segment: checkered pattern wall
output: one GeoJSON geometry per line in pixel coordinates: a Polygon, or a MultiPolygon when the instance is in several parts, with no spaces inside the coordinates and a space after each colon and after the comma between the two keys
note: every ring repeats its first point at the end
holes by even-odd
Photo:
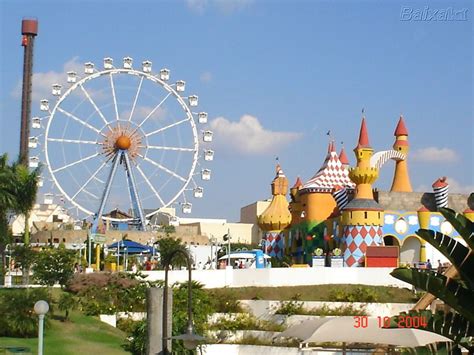
{"type": "Polygon", "coordinates": [[[265,235],[265,241],[266,239],[265,247],[265,253],[272,257],[281,258],[283,257],[284,247],[284,239],[283,234],[282,234],[278,232],[267,232],[265,235]]]}
{"type": "Polygon", "coordinates": [[[367,246],[374,246],[383,245],[383,232],[381,226],[344,226],[344,243],[345,241],[344,262],[345,266],[350,267],[359,267],[363,262],[365,257],[367,246]]]}

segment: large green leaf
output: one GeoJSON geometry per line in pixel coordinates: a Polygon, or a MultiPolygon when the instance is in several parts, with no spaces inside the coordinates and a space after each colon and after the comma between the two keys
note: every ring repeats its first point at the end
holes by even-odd
{"type": "Polygon", "coordinates": [[[474,324],[458,313],[447,312],[449,313],[439,312],[434,314],[427,310],[417,311],[412,310],[407,313],[403,312],[398,315],[391,318],[390,328],[399,328],[399,321],[400,317],[410,316],[411,318],[418,317],[422,318],[426,324],[426,327],[420,329],[444,336],[450,339],[454,342],[472,351],[474,348],[473,340],[474,334],[474,324]]]}
{"type": "Polygon", "coordinates": [[[471,250],[474,250],[474,223],[472,222],[462,214],[448,208],[440,208],[441,213],[460,235],[464,239],[471,250]]]}
{"type": "Polygon", "coordinates": [[[439,232],[436,232],[432,230],[420,229],[415,233],[432,245],[448,258],[452,265],[454,265],[458,271],[461,279],[470,285],[470,288],[474,289],[474,254],[464,245],[452,238],[439,232]]]}
{"type": "Polygon", "coordinates": [[[416,287],[424,290],[440,299],[472,322],[474,322],[474,290],[467,288],[461,283],[453,279],[449,279],[443,275],[436,273],[432,271],[416,269],[399,268],[392,271],[391,275],[396,278],[411,284],[416,287]]]}

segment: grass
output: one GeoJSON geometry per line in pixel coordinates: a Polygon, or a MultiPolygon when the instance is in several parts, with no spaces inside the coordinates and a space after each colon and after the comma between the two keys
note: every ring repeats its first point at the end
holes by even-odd
{"type": "MultiPolygon", "coordinates": [[[[44,353],[50,355],[63,355],[90,354],[111,355],[128,354],[119,346],[123,343],[126,336],[123,332],[99,321],[97,318],[85,316],[78,312],[71,312],[71,321],[65,322],[54,319],[50,319],[50,327],[45,330],[44,347],[44,353]]],[[[25,346],[30,348],[33,354],[37,354],[37,338],[18,338],[0,337],[0,348],[3,346],[25,346]]]]}
{"type": "Polygon", "coordinates": [[[333,295],[339,292],[348,293],[359,287],[369,290],[377,295],[377,303],[412,303],[416,302],[418,298],[414,296],[411,290],[403,288],[383,286],[351,285],[343,284],[327,284],[329,285],[307,286],[281,287],[248,287],[221,289],[212,289],[213,293],[217,294],[221,293],[226,294],[231,290],[234,299],[249,300],[253,299],[258,300],[291,300],[298,296],[298,300],[305,301],[335,301],[333,295]]]}

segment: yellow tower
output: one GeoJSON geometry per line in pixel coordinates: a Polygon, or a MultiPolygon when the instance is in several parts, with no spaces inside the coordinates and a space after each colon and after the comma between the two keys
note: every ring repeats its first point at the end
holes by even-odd
{"type": "Polygon", "coordinates": [[[285,247],[284,242],[284,237],[282,232],[291,222],[291,214],[288,207],[288,202],[286,199],[286,195],[288,191],[288,180],[284,174],[279,164],[276,166],[276,176],[271,185],[273,198],[270,204],[264,212],[259,216],[258,221],[259,226],[265,233],[264,237],[266,246],[265,250],[267,254],[281,259],[285,247]]]}
{"type": "Polygon", "coordinates": [[[356,267],[364,264],[366,251],[368,246],[376,245],[383,245],[383,209],[373,198],[372,185],[378,177],[378,168],[370,166],[370,159],[373,153],[373,150],[369,143],[367,127],[363,116],[360,132],[358,144],[354,150],[357,160],[357,167],[349,169],[349,175],[351,179],[356,185],[356,197],[343,208],[342,218],[344,241],[345,241],[344,260],[345,265],[349,267],[356,267]]]}
{"type": "Polygon", "coordinates": [[[354,150],[357,161],[357,167],[349,169],[349,177],[357,185],[355,199],[369,199],[373,200],[372,185],[378,178],[378,169],[370,167],[370,159],[373,154],[373,150],[369,143],[367,128],[365,121],[365,116],[362,120],[358,144],[354,150]]]}
{"type": "MultiPolygon", "coordinates": [[[[408,172],[407,158],[403,160],[397,160],[395,170],[391,191],[398,192],[412,192],[412,189],[408,172]]],[[[408,155],[409,148],[408,137],[408,133],[402,116],[401,115],[394,134],[396,140],[393,146],[393,149],[402,153],[406,156],[408,155]]]]}

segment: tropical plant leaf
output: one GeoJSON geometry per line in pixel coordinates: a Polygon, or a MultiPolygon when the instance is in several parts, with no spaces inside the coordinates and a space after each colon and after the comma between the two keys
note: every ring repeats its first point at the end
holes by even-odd
{"type": "Polygon", "coordinates": [[[425,290],[443,301],[458,312],[471,321],[474,322],[474,293],[472,289],[467,288],[461,283],[453,279],[448,279],[446,276],[427,270],[399,268],[392,271],[391,275],[396,278],[409,283],[417,288],[425,290]]]}
{"type": "Polygon", "coordinates": [[[470,249],[474,251],[474,223],[467,218],[462,214],[448,208],[440,208],[440,212],[445,218],[454,228],[466,242],[470,249]]]}
{"type": "Polygon", "coordinates": [[[451,264],[455,266],[459,273],[461,279],[470,285],[470,288],[474,289],[474,254],[465,246],[463,244],[448,236],[436,231],[423,229],[420,229],[415,233],[432,245],[444,255],[447,257],[451,264]]]}
{"type": "Polygon", "coordinates": [[[458,313],[449,312],[445,314],[444,312],[439,312],[435,314],[428,310],[417,311],[412,310],[407,313],[403,312],[398,315],[391,318],[390,328],[399,328],[399,322],[402,317],[419,317],[423,319],[426,326],[418,329],[438,334],[450,339],[454,342],[472,351],[474,348],[473,340],[474,334],[474,324],[462,315],[458,313]]]}

